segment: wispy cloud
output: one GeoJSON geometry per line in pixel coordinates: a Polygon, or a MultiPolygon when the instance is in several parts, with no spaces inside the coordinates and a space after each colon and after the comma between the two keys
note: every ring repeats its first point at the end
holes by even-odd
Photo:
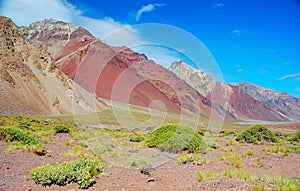
{"type": "Polygon", "coordinates": [[[295,78],[295,80],[300,81],[300,78],[295,78]]]}
{"type": "Polygon", "coordinates": [[[104,40],[108,43],[115,45],[130,45],[134,44],[141,43],[140,37],[138,33],[132,26],[123,24],[115,21],[111,18],[95,19],[83,16],[82,11],[78,9],[74,6],[65,0],[2,0],[0,10],[0,15],[8,16],[19,26],[28,26],[31,22],[43,20],[47,18],[52,18],[63,21],[72,23],[79,26],[83,27],[87,29],[95,36],[99,38],[107,37],[104,40]],[[117,32],[118,36],[114,35],[115,32],[120,30],[123,32],[117,32]],[[113,35],[116,38],[112,38],[113,35]]]}
{"type": "Polygon", "coordinates": [[[299,73],[285,75],[285,76],[280,77],[279,80],[283,80],[289,78],[300,76],[300,72],[297,72],[299,73]]]}
{"type": "Polygon", "coordinates": [[[300,88],[296,88],[293,90],[297,91],[300,91],[300,88]]]}
{"type": "Polygon", "coordinates": [[[224,7],[225,4],[223,3],[215,3],[211,6],[214,8],[220,8],[224,7]]]}
{"type": "Polygon", "coordinates": [[[239,69],[238,68],[236,72],[241,73],[239,72],[243,72],[243,70],[244,69],[240,68],[239,69]]]}
{"type": "Polygon", "coordinates": [[[265,70],[261,70],[261,74],[264,74],[268,71],[265,70]]]}
{"type": "Polygon", "coordinates": [[[160,4],[156,3],[154,4],[149,4],[145,6],[142,6],[138,11],[136,15],[136,21],[140,21],[139,20],[143,13],[148,12],[150,12],[154,10],[156,6],[157,7],[161,7],[166,5],[164,4],[160,4]]]}
{"type": "Polygon", "coordinates": [[[242,30],[236,29],[230,32],[236,35],[241,36],[242,32],[242,30]]]}

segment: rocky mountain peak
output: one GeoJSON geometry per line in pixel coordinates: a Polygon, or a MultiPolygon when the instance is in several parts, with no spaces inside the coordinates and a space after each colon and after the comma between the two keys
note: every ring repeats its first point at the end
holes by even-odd
{"type": "Polygon", "coordinates": [[[66,22],[60,21],[50,18],[51,19],[46,19],[42,21],[34,22],[29,25],[29,27],[23,27],[25,26],[19,28],[20,30],[36,47],[40,48],[45,49],[54,57],[61,52],[63,47],[64,47],[70,42],[81,40],[91,39],[95,38],[90,32],[82,28],[66,22]]]}
{"type": "Polygon", "coordinates": [[[211,86],[216,83],[214,79],[213,79],[211,75],[207,74],[201,70],[198,70],[192,67],[186,63],[182,61],[178,62],[173,62],[171,66],[169,68],[170,71],[176,74],[179,78],[184,79],[185,79],[186,83],[190,85],[195,88],[198,92],[205,96],[207,95],[210,90],[211,86]]]}

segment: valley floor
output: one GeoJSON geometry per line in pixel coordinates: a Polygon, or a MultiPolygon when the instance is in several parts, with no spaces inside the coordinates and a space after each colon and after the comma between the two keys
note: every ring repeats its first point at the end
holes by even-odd
{"type": "MultiPolygon", "coordinates": [[[[240,163],[239,168],[247,171],[250,175],[259,177],[264,175],[275,176],[287,176],[299,180],[300,160],[299,153],[291,153],[285,154],[281,152],[270,152],[272,148],[280,148],[292,146],[287,142],[284,146],[280,146],[273,144],[266,144],[258,145],[248,144],[240,145],[230,144],[230,140],[234,137],[229,135],[225,137],[217,137],[215,140],[219,147],[200,154],[199,155],[203,161],[201,165],[185,164],[178,164],[176,158],[170,160],[166,163],[156,167],[150,171],[150,174],[143,174],[137,169],[123,168],[111,165],[105,166],[102,174],[98,175],[97,183],[92,186],[88,190],[110,191],[117,190],[123,191],[128,190],[183,190],[258,190],[263,190],[263,188],[275,189],[273,183],[264,183],[260,186],[259,181],[255,181],[251,179],[226,176],[222,175],[211,176],[199,181],[198,172],[216,174],[221,174],[232,166],[231,162],[227,160],[221,160],[222,156],[227,153],[236,153],[244,157],[240,157],[240,163]],[[255,155],[242,155],[249,150],[255,151],[255,155]]],[[[6,154],[4,152],[8,144],[0,140],[0,190],[6,191],[43,190],[64,190],[72,191],[79,190],[77,184],[73,183],[62,186],[53,185],[45,187],[34,183],[29,176],[30,169],[49,163],[53,165],[62,162],[78,158],[74,156],[62,156],[62,154],[68,152],[72,146],[64,143],[72,138],[67,134],[56,134],[51,142],[45,144],[45,149],[49,152],[44,156],[39,156],[29,152],[16,150],[6,154]]],[[[153,158],[159,160],[159,156],[164,154],[156,149],[157,155],[153,158]]],[[[143,147],[136,154],[142,153],[143,147]]]]}

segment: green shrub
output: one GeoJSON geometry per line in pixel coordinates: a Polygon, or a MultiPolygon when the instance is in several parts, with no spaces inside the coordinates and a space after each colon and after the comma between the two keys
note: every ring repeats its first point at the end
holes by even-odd
{"type": "Polygon", "coordinates": [[[257,152],[253,150],[248,150],[246,151],[242,154],[243,159],[244,158],[247,158],[249,156],[255,155],[257,152]]]}
{"type": "Polygon", "coordinates": [[[22,143],[23,144],[29,144],[29,145],[33,144],[37,144],[39,143],[37,139],[22,132],[21,131],[10,128],[0,128],[0,139],[9,142],[13,142],[18,141],[22,143]]]}
{"type": "Polygon", "coordinates": [[[144,140],[144,137],[142,136],[137,135],[135,136],[131,136],[130,139],[131,142],[140,142],[144,140]]]}
{"type": "Polygon", "coordinates": [[[54,127],[55,133],[69,133],[70,131],[70,130],[67,126],[60,124],[61,125],[57,125],[54,127]]]}
{"type": "Polygon", "coordinates": [[[226,130],[222,130],[219,132],[219,136],[221,137],[225,137],[231,135],[232,134],[233,135],[237,134],[235,132],[226,130]]]}
{"type": "Polygon", "coordinates": [[[19,124],[18,127],[22,129],[34,130],[31,128],[31,123],[29,122],[23,122],[19,124]]]}
{"type": "Polygon", "coordinates": [[[300,146],[291,146],[286,149],[289,149],[290,152],[296,153],[300,154],[300,146]]]}
{"type": "Polygon", "coordinates": [[[192,152],[196,151],[199,147],[202,141],[202,137],[191,127],[177,124],[165,124],[160,126],[151,133],[148,137],[145,142],[149,147],[158,147],[160,150],[175,153],[182,152],[180,151],[187,150],[191,152],[192,152]]]}
{"type": "Polygon", "coordinates": [[[295,142],[299,142],[300,138],[300,130],[296,131],[291,135],[291,137],[289,139],[289,141],[295,142]]]}
{"type": "Polygon", "coordinates": [[[198,135],[204,136],[206,131],[206,129],[199,129],[196,131],[200,134],[198,135]]]}
{"type": "Polygon", "coordinates": [[[82,158],[69,162],[60,163],[55,166],[49,165],[49,164],[35,168],[30,171],[30,176],[33,181],[37,184],[41,184],[45,186],[54,184],[59,185],[64,185],[70,182],[76,182],[80,188],[88,188],[96,182],[96,176],[102,171],[102,167],[100,163],[96,160],[88,158],[82,158]]]}
{"type": "Polygon", "coordinates": [[[249,127],[248,127],[244,130],[238,135],[237,134],[236,140],[239,141],[243,140],[247,142],[248,143],[255,143],[258,141],[259,141],[278,142],[279,140],[277,136],[270,130],[266,127],[262,125],[253,125],[249,127]]]}
{"type": "Polygon", "coordinates": [[[194,153],[192,153],[188,154],[182,155],[177,158],[177,162],[180,164],[188,164],[201,165],[201,159],[199,155],[194,153]]]}
{"type": "Polygon", "coordinates": [[[205,174],[201,172],[197,172],[197,178],[199,182],[200,182],[206,179],[206,175],[205,174]]]}

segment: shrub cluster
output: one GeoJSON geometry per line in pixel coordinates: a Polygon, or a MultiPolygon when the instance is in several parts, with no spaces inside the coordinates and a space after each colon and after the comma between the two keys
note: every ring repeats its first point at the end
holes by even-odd
{"type": "Polygon", "coordinates": [[[180,164],[190,164],[199,165],[203,164],[201,162],[201,157],[197,154],[193,153],[189,153],[189,154],[179,156],[177,159],[177,162],[180,164]]]}
{"type": "Polygon", "coordinates": [[[299,130],[297,131],[296,131],[293,133],[289,139],[289,141],[295,142],[299,142],[300,140],[300,130],[299,130]]]}
{"type": "Polygon", "coordinates": [[[55,133],[69,133],[70,129],[66,126],[61,124],[59,125],[57,125],[54,127],[55,133]]]}
{"type": "Polygon", "coordinates": [[[258,141],[279,142],[279,138],[270,130],[266,127],[258,124],[259,125],[253,125],[249,127],[248,127],[244,130],[238,135],[237,134],[236,140],[239,141],[243,140],[247,142],[248,143],[255,143],[258,141]]]}
{"type": "Polygon", "coordinates": [[[33,181],[37,184],[41,184],[45,186],[55,184],[60,185],[64,185],[70,182],[76,182],[80,187],[85,189],[93,185],[96,181],[96,176],[102,171],[102,167],[98,161],[98,160],[87,158],[80,157],[79,159],[70,162],[66,162],[58,164],[54,166],[47,164],[48,165],[38,167],[30,171],[30,176],[33,181]]]}
{"type": "Polygon", "coordinates": [[[135,135],[137,136],[131,136],[130,139],[131,142],[140,142],[144,140],[144,137],[139,135],[135,135]]]}
{"type": "Polygon", "coordinates": [[[9,142],[13,142],[18,141],[22,143],[22,144],[26,144],[31,145],[39,144],[39,141],[35,138],[26,134],[26,133],[21,132],[21,131],[10,128],[0,128],[0,139],[9,142]]]}
{"type": "Polygon", "coordinates": [[[146,144],[150,147],[156,147],[163,151],[174,153],[177,153],[186,150],[193,152],[197,151],[202,141],[202,138],[197,131],[195,131],[192,127],[176,124],[165,124],[160,126],[156,129],[149,135],[145,141],[146,144]]]}

